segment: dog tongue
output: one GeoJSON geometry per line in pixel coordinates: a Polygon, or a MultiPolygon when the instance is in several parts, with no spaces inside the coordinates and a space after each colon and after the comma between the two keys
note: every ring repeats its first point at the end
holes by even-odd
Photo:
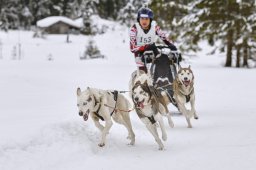
{"type": "Polygon", "coordinates": [[[86,113],[83,117],[86,122],[88,119],[88,115],[86,113]]]}
{"type": "Polygon", "coordinates": [[[191,81],[185,81],[183,82],[185,86],[188,86],[190,82],[191,81]]]}
{"type": "Polygon", "coordinates": [[[143,109],[144,107],[143,102],[139,102],[138,105],[138,107],[143,109]]]}

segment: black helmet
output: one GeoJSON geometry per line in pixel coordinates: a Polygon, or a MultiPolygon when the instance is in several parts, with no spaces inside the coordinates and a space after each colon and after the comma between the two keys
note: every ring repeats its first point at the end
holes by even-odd
{"type": "Polygon", "coordinates": [[[152,20],[154,15],[152,10],[151,9],[146,7],[143,7],[139,9],[137,15],[137,20],[139,23],[139,19],[142,18],[150,18],[150,20],[152,20]]]}

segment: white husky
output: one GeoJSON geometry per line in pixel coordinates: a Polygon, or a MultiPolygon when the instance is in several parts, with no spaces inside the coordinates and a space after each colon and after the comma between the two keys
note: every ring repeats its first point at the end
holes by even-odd
{"type": "Polygon", "coordinates": [[[111,127],[113,123],[111,117],[112,117],[114,121],[125,126],[128,131],[128,138],[131,139],[130,145],[134,145],[135,141],[135,135],[133,131],[130,119],[129,111],[130,107],[130,103],[123,95],[116,91],[110,91],[97,89],[88,87],[87,89],[82,92],[80,88],[77,88],[77,104],[79,111],[79,115],[82,116],[85,121],[87,121],[89,116],[90,115],[95,125],[102,133],[101,140],[98,146],[103,147],[106,142],[106,135],[108,134],[111,127]],[[105,126],[100,124],[99,119],[105,121],[105,126]]]}
{"type": "Polygon", "coordinates": [[[192,126],[190,120],[193,115],[195,119],[198,119],[195,108],[195,100],[194,81],[194,75],[190,67],[190,66],[187,68],[182,68],[180,67],[178,72],[176,78],[173,83],[174,95],[174,97],[177,103],[179,109],[186,119],[188,124],[188,128],[192,128],[192,126]],[[188,110],[185,106],[186,102],[187,103],[190,102],[191,106],[191,110],[188,110]]]}

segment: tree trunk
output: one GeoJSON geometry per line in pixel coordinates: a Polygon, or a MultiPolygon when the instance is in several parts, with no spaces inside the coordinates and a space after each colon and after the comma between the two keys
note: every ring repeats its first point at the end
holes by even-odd
{"type": "Polygon", "coordinates": [[[245,39],[243,43],[243,67],[248,67],[248,50],[247,39],[245,39]]]}
{"type": "Polygon", "coordinates": [[[227,33],[227,47],[226,62],[225,67],[231,67],[232,65],[232,56],[233,40],[233,30],[231,29],[229,29],[227,33]]]}
{"type": "Polygon", "coordinates": [[[237,47],[236,60],[236,67],[239,68],[240,66],[240,55],[241,57],[240,52],[241,47],[239,44],[237,47]]]}

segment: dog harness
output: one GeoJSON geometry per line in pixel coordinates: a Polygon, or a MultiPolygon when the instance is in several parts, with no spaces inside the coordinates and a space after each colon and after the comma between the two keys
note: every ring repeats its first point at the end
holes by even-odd
{"type": "Polygon", "coordinates": [[[138,108],[135,108],[137,114],[139,118],[143,118],[147,117],[152,124],[156,123],[156,122],[153,115],[149,117],[144,115],[142,111],[138,108]]]}
{"type": "Polygon", "coordinates": [[[193,93],[194,89],[193,87],[188,95],[185,95],[180,89],[180,93],[184,95],[186,98],[186,103],[190,101],[190,95],[193,93]]]}
{"type": "MultiPolygon", "coordinates": [[[[112,91],[114,92],[110,92],[113,94],[115,102],[115,105],[113,111],[110,113],[111,117],[116,109],[117,102],[118,96],[118,91],[116,90],[112,91]]],[[[99,105],[99,107],[95,113],[96,116],[103,121],[104,121],[104,119],[100,114],[99,116],[99,111],[101,107],[101,105],[99,105]]],[[[94,95],[95,102],[95,106],[94,107],[96,107],[96,105],[100,102],[97,102],[95,97],[94,95]]]]}
{"type": "MultiPolygon", "coordinates": [[[[159,91],[158,92],[156,88],[153,87],[155,86],[150,86],[146,87],[146,86],[140,83],[136,83],[134,87],[133,88],[133,89],[138,86],[140,86],[144,89],[147,89],[150,95],[149,100],[150,101],[153,95],[154,101],[156,103],[150,103],[152,104],[152,108],[154,113],[158,113],[156,112],[160,110],[157,109],[159,109],[157,105],[156,106],[157,102],[158,101],[156,101],[159,96],[160,98],[161,93],[159,91]]],[[[156,122],[153,115],[151,116],[145,116],[141,110],[140,108],[136,108],[136,112],[139,118],[142,118],[147,117],[153,125],[156,122]]]]}
{"type": "MultiPolygon", "coordinates": [[[[97,117],[103,121],[104,121],[104,118],[100,115],[98,113],[101,107],[100,103],[99,106],[100,107],[96,110],[97,111],[93,113],[97,116],[97,117]]],[[[101,102],[97,102],[95,97],[94,95],[95,105],[94,107],[96,107],[97,104],[101,102]]]]}

